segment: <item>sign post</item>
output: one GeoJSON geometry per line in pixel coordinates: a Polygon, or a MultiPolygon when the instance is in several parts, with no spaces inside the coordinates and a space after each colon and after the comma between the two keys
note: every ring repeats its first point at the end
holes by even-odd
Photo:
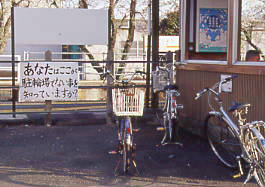
{"type": "MultiPolygon", "coordinates": [[[[52,123],[51,115],[52,107],[52,100],[45,100],[45,112],[47,112],[44,123],[47,127],[50,127],[52,123]]],[[[45,61],[52,61],[52,54],[50,50],[47,50],[45,53],[45,61]]]]}

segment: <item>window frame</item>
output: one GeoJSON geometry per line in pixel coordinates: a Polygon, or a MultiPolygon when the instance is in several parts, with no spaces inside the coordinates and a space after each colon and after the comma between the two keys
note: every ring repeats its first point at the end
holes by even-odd
{"type": "Polygon", "coordinates": [[[265,66],[265,62],[263,61],[259,62],[249,61],[241,61],[239,56],[240,50],[240,42],[238,41],[242,40],[240,38],[241,33],[240,29],[241,17],[241,11],[239,11],[241,8],[242,4],[242,0],[235,0],[234,3],[234,7],[233,11],[234,17],[233,23],[234,21],[233,28],[233,41],[234,45],[232,46],[233,48],[233,54],[232,52],[233,60],[233,65],[240,66],[265,66]],[[236,19],[237,18],[239,19],[236,19]]]}
{"type": "Polygon", "coordinates": [[[184,66],[178,66],[177,69],[188,70],[209,71],[218,72],[233,73],[252,74],[265,75],[265,62],[251,62],[239,61],[238,58],[240,34],[239,22],[241,19],[241,14],[239,18],[241,4],[241,0],[234,0],[232,1],[228,0],[228,27],[227,60],[223,61],[213,60],[193,60],[187,58],[187,50],[188,46],[187,37],[188,33],[186,32],[189,27],[187,27],[188,11],[188,4],[186,0],[180,0],[181,18],[180,17],[181,22],[180,51],[180,60],[179,64],[184,64],[184,66]]]}
{"type": "MultiPolygon", "coordinates": [[[[186,41],[188,39],[187,35],[188,36],[192,34],[189,32],[187,32],[190,26],[188,28],[187,25],[187,17],[190,18],[192,15],[194,18],[194,14],[192,14],[191,16],[191,12],[187,12],[190,7],[187,7],[187,1],[183,0],[182,0],[180,8],[181,8],[181,28],[180,45],[181,49],[185,49],[183,50],[181,50],[180,61],[185,64],[210,64],[223,65],[227,65],[228,63],[228,50],[229,46],[227,46],[226,59],[227,60],[214,60],[188,59],[186,58],[187,53],[188,45],[186,41]],[[188,17],[187,15],[188,13],[190,14],[188,17]]],[[[193,43],[196,43],[196,38],[194,37],[194,33],[192,33],[193,37],[193,43]]],[[[229,4],[229,0],[227,0],[228,2],[228,10],[230,9],[229,4]]],[[[196,9],[196,4],[194,4],[193,4],[193,8],[196,9]]],[[[190,0],[190,2],[193,1],[191,2],[195,3],[195,1],[196,0],[190,0]]],[[[193,19],[193,23],[195,23],[197,19],[193,19]]],[[[192,26],[194,27],[194,30],[196,30],[196,26],[192,26]]],[[[230,11],[228,11],[228,14],[230,14],[230,11]]],[[[193,24],[189,22],[189,25],[193,24]]],[[[228,34],[229,36],[229,32],[228,30],[228,34]]],[[[230,37],[228,36],[227,36],[228,38],[230,37]]],[[[195,45],[194,48],[196,48],[195,45]]]]}

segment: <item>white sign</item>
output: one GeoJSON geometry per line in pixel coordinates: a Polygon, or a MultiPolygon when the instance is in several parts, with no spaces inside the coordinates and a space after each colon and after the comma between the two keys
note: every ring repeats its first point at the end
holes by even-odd
{"type": "Polygon", "coordinates": [[[105,9],[72,9],[50,8],[20,8],[16,7],[14,10],[14,18],[15,40],[16,44],[48,44],[71,45],[83,45],[87,44],[100,45],[106,45],[108,42],[108,11],[105,9]]]}
{"type": "Polygon", "coordinates": [[[162,52],[169,52],[167,51],[175,52],[173,51],[179,50],[179,36],[159,36],[159,51],[162,52]]]}
{"type": "MultiPolygon", "coordinates": [[[[232,92],[232,80],[227,82],[223,84],[222,85],[221,90],[224,92],[232,92]]],[[[221,74],[221,80],[223,80],[229,77],[231,77],[231,75],[227,75],[221,74]]]]}
{"type": "Polygon", "coordinates": [[[21,62],[19,65],[19,102],[31,101],[29,102],[36,101],[54,100],[57,101],[72,101],[77,100],[78,94],[78,62],[69,62],[65,63],[59,62],[21,62]]]}
{"type": "MultiPolygon", "coordinates": [[[[167,51],[176,52],[174,51],[179,50],[179,36],[159,36],[159,52],[169,52],[167,51]]],[[[147,50],[148,46],[148,42],[147,42],[148,40],[146,35],[145,42],[145,46],[144,46],[147,50]]]]}

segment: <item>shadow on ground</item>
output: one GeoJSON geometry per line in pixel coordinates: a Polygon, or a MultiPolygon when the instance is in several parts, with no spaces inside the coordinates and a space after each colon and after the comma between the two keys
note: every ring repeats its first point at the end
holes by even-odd
{"type": "MultiPolygon", "coordinates": [[[[95,122],[94,124],[87,125],[89,118],[81,124],[64,126],[60,125],[46,127],[42,125],[31,125],[19,124],[10,126],[6,126],[0,129],[0,186],[8,185],[13,186],[25,186],[48,187],[61,186],[65,187],[92,186],[199,186],[242,186],[243,179],[234,180],[231,176],[231,170],[222,166],[217,160],[211,151],[206,141],[182,130],[180,137],[183,147],[175,145],[162,146],[158,143],[162,140],[162,133],[155,130],[155,123],[139,122],[134,125],[142,130],[134,135],[137,146],[136,157],[137,165],[140,175],[138,176],[134,168],[131,169],[128,175],[115,175],[114,171],[119,159],[119,155],[109,155],[108,151],[116,149],[117,141],[117,130],[115,125],[107,125],[95,122]]],[[[254,181],[245,186],[256,186],[254,181]]]]}

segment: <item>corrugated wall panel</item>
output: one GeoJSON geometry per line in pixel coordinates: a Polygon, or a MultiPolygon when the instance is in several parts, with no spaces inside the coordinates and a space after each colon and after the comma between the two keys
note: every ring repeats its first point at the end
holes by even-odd
{"type": "MultiPolygon", "coordinates": [[[[191,71],[181,70],[177,70],[176,78],[177,84],[181,92],[181,96],[179,98],[179,103],[182,103],[184,105],[184,109],[181,111],[181,115],[190,119],[202,121],[205,117],[208,111],[210,111],[207,100],[207,95],[205,95],[198,100],[194,101],[195,94],[201,90],[206,87],[211,87],[215,83],[220,80],[221,73],[215,72],[191,71]]],[[[250,103],[251,105],[248,116],[248,121],[257,120],[265,120],[265,109],[264,111],[265,103],[265,76],[257,75],[250,75],[238,74],[238,78],[234,79],[232,87],[232,93],[223,93],[224,108],[227,109],[232,103],[232,101],[236,101],[242,103],[250,103]]]]}

